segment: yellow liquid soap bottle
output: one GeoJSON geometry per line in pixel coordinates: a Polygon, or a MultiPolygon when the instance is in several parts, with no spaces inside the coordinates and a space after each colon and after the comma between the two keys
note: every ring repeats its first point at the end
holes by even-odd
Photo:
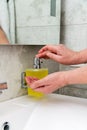
{"type": "MultiPolygon", "coordinates": [[[[39,58],[34,58],[34,68],[30,69],[27,69],[25,73],[26,73],[26,76],[30,76],[35,78],[35,77],[39,79],[41,79],[48,75],[48,69],[46,68],[41,68],[41,62],[39,58]]],[[[37,92],[32,89],[28,86],[28,95],[31,96],[39,98],[44,96],[44,94],[40,92],[37,92]]]]}

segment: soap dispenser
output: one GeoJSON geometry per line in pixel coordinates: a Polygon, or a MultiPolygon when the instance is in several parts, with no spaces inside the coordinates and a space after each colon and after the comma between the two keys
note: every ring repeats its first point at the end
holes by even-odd
{"type": "MultiPolygon", "coordinates": [[[[48,75],[48,69],[46,68],[41,68],[41,63],[42,63],[40,59],[41,58],[36,58],[35,56],[33,63],[33,68],[27,69],[25,71],[25,76],[29,76],[39,79],[41,79],[48,75]]],[[[40,92],[37,92],[30,88],[28,84],[27,86],[28,90],[28,94],[29,96],[38,97],[43,97],[44,94],[40,92]]]]}

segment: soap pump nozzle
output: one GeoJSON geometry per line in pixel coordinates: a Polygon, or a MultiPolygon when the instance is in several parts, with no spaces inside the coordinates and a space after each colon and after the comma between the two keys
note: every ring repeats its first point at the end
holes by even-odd
{"type": "Polygon", "coordinates": [[[40,58],[35,57],[34,60],[34,68],[36,69],[40,69],[41,67],[41,62],[40,58]]]}

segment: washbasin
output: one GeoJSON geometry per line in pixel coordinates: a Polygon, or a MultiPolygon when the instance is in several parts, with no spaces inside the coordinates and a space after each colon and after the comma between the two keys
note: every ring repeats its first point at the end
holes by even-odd
{"type": "Polygon", "coordinates": [[[76,98],[67,96],[57,95],[50,95],[49,97],[45,99],[40,103],[39,104],[33,112],[29,120],[26,125],[24,130],[87,130],[87,99],[76,98]]]}
{"type": "Polygon", "coordinates": [[[87,99],[78,98],[74,97],[67,96],[55,94],[51,94],[41,99],[34,99],[27,96],[23,96],[18,98],[12,99],[9,101],[5,101],[7,102],[0,103],[0,130],[87,130],[87,99]],[[10,129],[5,129],[3,128],[7,128],[3,126],[6,125],[8,126],[6,127],[10,129]]]}
{"type": "Polygon", "coordinates": [[[38,101],[33,101],[32,99],[28,99],[30,98],[26,96],[24,96],[17,98],[9,100],[11,101],[6,101],[2,103],[0,103],[0,130],[24,130],[24,128],[26,124],[26,123],[29,119],[30,115],[32,114],[33,110],[38,103],[38,101]],[[6,128],[5,126],[8,125],[9,129],[4,129],[6,128]]]}

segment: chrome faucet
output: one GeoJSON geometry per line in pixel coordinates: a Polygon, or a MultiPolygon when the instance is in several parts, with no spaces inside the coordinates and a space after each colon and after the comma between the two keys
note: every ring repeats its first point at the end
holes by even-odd
{"type": "Polygon", "coordinates": [[[1,83],[0,84],[0,95],[2,92],[2,90],[4,90],[8,88],[7,86],[7,82],[3,82],[1,83]]]}

